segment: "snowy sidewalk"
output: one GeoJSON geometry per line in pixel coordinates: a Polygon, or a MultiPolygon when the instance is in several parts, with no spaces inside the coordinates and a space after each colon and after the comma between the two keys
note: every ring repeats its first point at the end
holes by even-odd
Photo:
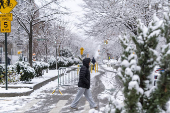
{"type": "Polygon", "coordinates": [[[73,100],[75,97],[78,89],[77,84],[76,84],[69,86],[61,86],[60,89],[63,95],[62,96],[57,89],[53,95],[52,93],[54,90],[58,85],[58,81],[56,80],[50,82],[46,85],[36,90],[28,96],[14,97],[0,97],[0,113],[39,113],[41,110],[41,113],[100,113],[104,113],[105,109],[105,106],[108,105],[110,96],[106,90],[106,89],[111,88],[117,85],[114,78],[115,75],[112,73],[107,71],[103,71],[99,66],[99,72],[95,73],[96,72],[91,73],[91,90],[94,100],[98,106],[98,110],[94,112],[94,108],[90,110],[89,104],[84,96],[81,99],[78,105],[79,110],[78,111],[74,111],[70,109],[70,105],[73,100]],[[112,76],[113,80],[110,80],[112,76]],[[113,83],[111,83],[107,82],[109,81],[113,83]]]}
{"type": "MultiPolygon", "coordinates": [[[[70,109],[70,105],[73,100],[74,99],[78,89],[77,84],[76,84],[69,86],[61,86],[60,89],[63,95],[60,94],[58,90],[53,94],[52,95],[53,90],[57,87],[57,80],[53,80],[55,81],[52,81],[46,85],[37,90],[36,90],[28,96],[14,97],[0,97],[0,113],[37,113],[41,111],[41,113],[89,113],[90,107],[89,109],[89,105],[84,96],[83,96],[78,105],[79,110],[78,111],[74,111],[70,109]]],[[[102,77],[103,73],[104,72],[100,72],[96,73],[93,71],[93,72],[91,75],[91,89],[93,98],[97,105],[99,105],[99,109],[102,108],[104,108],[108,101],[106,98],[102,99],[98,99],[100,93],[104,91],[106,89],[105,88],[100,79],[102,77]]]]}
{"type": "MultiPolygon", "coordinates": [[[[44,75],[41,76],[43,77],[36,77],[33,79],[32,80],[30,83],[24,83],[20,82],[16,84],[8,84],[8,89],[7,91],[5,85],[0,85],[0,97],[10,97],[21,96],[25,96],[30,95],[33,91],[38,89],[50,82],[56,80],[58,77],[58,70],[49,70],[47,74],[45,71],[44,75]]],[[[67,69],[67,72],[66,73],[70,72],[71,69],[67,69]]],[[[63,74],[64,73],[60,74],[63,75],[63,74]]]]}

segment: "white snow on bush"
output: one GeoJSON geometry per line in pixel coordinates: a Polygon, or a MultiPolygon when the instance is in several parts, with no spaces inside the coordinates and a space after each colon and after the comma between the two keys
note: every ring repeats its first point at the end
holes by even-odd
{"type": "Polygon", "coordinates": [[[117,60],[113,59],[110,59],[109,61],[111,65],[113,65],[117,64],[117,60]]]}
{"type": "Polygon", "coordinates": [[[149,28],[150,28],[154,31],[155,30],[162,26],[163,22],[163,20],[161,20],[156,16],[156,12],[153,16],[153,19],[151,23],[150,21],[149,28]],[[151,24],[154,22],[156,22],[154,26],[151,24]]]}
{"type": "Polygon", "coordinates": [[[129,91],[130,90],[134,89],[132,88],[136,89],[137,93],[140,94],[138,93],[143,94],[143,89],[140,88],[138,82],[136,81],[130,81],[128,87],[129,91]]]}
{"type": "Polygon", "coordinates": [[[129,62],[126,60],[122,60],[124,61],[120,64],[123,66],[128,67],[129,66],[129,62]]]}
{"type": "Polygon", "coordinates": [[[130,65],[134,64],[135,66],[137,64],[136,59],[135,61],[134,59],[130,61],[130,65]]]}
{"type": "Polygon", "coordinates": [[[104,65],[105,64],[108,63],[108,60],[103,60],[104,65]]]}
{"type": "Polygon", "coordinates": [[[133,74],[133,73],[130,68],[126,68],[125,71],[125,75],[130,75],[132,78],[133,74]]]}
{"type": "Polygon", "coordinates": [[[131,54],[128,56],[128,60],[133,59],[131,58],[136,59],[137,59],[137,55],[135,54],[131,54]]]}
{"type": "Polygon", "coordinates": [[[134,75],[132,78],[132,81],[137,81],[140,85],[140,79],[138,75],[134,75]]]}

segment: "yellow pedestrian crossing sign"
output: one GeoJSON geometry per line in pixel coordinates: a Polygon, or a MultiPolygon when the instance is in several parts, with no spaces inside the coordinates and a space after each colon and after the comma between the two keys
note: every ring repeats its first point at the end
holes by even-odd
{"type": "Polygon", "coordinates": [[[83,55],[84,48],[82,46],[80,49],[80,54],[83,55]]]}
{"type": "Polygon", "coordinates": [[[7,33],[11,32],[11,21],[1,21],[1,32],[3,33],[7,33]]]}
{"type": "Polygon", "coordinates": [[[12,10],[17,4],[16,0],[0,0],[0,12],[3,13],[10,13],[12,10]]]}

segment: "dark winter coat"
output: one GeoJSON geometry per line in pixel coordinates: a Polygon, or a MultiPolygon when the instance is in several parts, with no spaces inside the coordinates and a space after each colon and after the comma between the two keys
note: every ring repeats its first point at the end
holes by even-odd
{"type": "Polygon", "coordinates": [[[89,68],[90,58],[87,58],[83,59],[83,65],[80,70],[79,77],[78,87],[86,88],[89,89],[90,87],[90,73],[89,68]]]}
{"type": "Polygon", "coordinates": [[[95,64],[96,60],[94,58],[93,56],[92,63],[95,64]]]}

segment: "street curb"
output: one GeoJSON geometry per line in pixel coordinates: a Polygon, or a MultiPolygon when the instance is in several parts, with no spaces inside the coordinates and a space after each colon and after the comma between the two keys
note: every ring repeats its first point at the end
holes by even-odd
{"type": "MultiPolygon", "coordinates": [[[[57,75],[53,77],[39,83],[35,85],[31,88],[29,89],[33,89],[31,91],[23,92],[16,93],[18,92],[12,93],[0,93],[0,97],[11,97],[22,96],[26,96],[30,95],[33,91],[38,89],[52,81],[56,80],[58,77],[58,75],[57,75]]],[[[70,72],[72,70],[68,70],[66,73],[70,72]]],[[[65,75],[63,74],[59,75],[61,76],[65,75]]],[[[22,88],[21,86],[20,88],[22,88]]]]}

